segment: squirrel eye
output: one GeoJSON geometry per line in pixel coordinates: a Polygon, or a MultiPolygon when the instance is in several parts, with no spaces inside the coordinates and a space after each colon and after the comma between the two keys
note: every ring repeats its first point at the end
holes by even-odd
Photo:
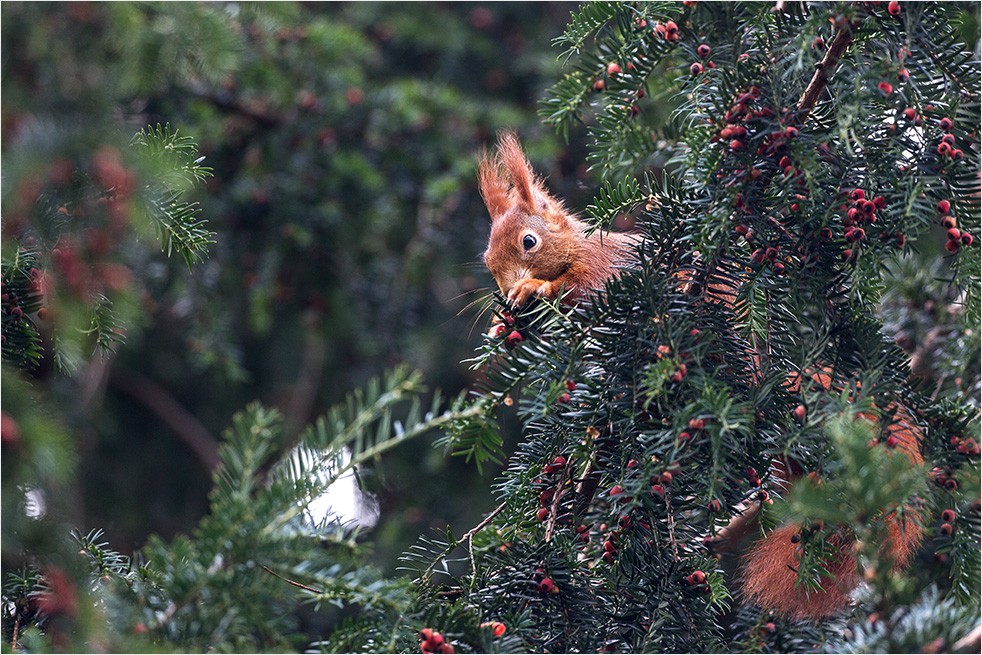
{"type": "Polygon", "coordinates": [[[524,249],[527,251],[534,247],[537,242],[536,238],[532,234],[528,234],[523,237],[523,241],[522,241],[524,249]]]}

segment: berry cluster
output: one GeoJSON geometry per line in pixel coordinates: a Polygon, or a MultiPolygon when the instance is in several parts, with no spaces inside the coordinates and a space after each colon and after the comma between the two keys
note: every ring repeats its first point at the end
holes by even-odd
{"type": "Polygon", "coordinates": [[[689,421],[688,426],[688,430],[680,432],[678,436],[678,441],[682,444],[687,443],[692,439],[694,435],[697,436],[705,429],[706,423],[705,419],[701,418],[694,418],[689,421]]]}
{"type": "Polygon", "coordinates": [[[536,583],[536,589],[543,594],[559,594],[559,588],[551,578],[547,576],[545,570],[539,567],[536,571],[537,582],[536,583]]]}
{"type": "Polygon", "coordinates": [[[710,591],[710,587],[707,583],[707,576],[702,570],[697,570],[685,577],[685,581],[689,586],[694,587],[701,593],[707,593],[710,591]]]}
{"type": "Polygon", "coordinates": [[[492,340],[497,340],[502,339],[508,348],[512,348],[519,344],[523,339],[522,333],[515,329],[511,329],[515,322],[515,318],[509,312],[504,312],[501,316],[501,322],[493,324],[488,333],[488,338],[492,340]]]}
{"type": "Polygon", "coordinates": [[[938,213],[942,215],[940,219],[941,225],[947,230],[946,234],[947,240],[945,248],[949,253],[956,253],[961,246],[971,246],[974,240],[971,234],[959,230],[955,216],[951,213],[951,204],[949,200],[940,200],[936,207],[938,213]]]}
{"type": "Polygon", "coordinates": [[[446,642],[444,638],[440,633],[429,628],[425,628],[419,631],[419,636],[421,640],[420,649],[422,653],[434,653],[451,654],[455,653],[455,649],[450,643],[446,642]]]}
{"type": "MultiPolygon", "coordinates": [[[[557,493],[562,496],[562,489],[557,486],[557,481],[551,479],[549,484],[540,491],[539,502],[540,507],[537,512],[537,519],[542,522],[546,521],[549,515],[551,506],[557,498],[557,493]]],[[[559,455],[549,464],[543,466],[542,473],[546,476],[553,476],[567,466],[567,460],[564,456],[559,455]]],[[[537,482],[543,484],[541,477],[537,482]]]]}
{"type": "Polygon", "coordinates": [[[978,444],[973,438],[969,437],[965,438],[957,436],[952,436],[950,439],[950,444],[954,446],[957,452],[973,456],[979,456],[982,452],[978,444]]]}
{"type": "Polygon", "coordinates": [[[930,476],[933,482],[938,486],[948,491],[955,491],[958,487],[958,483],[953,477],[953,472],[951,468],[945,468],[935,467],[930,471],[930,476]]]}
{"type": "MultiPolygon", "coordinates": [[[[698,46],[696,50],[697,55],[702,59],[705,59],[710,55],[711,49],[709,45],[703,43],[698,46]]],[[[690,67],[690,74],[695,76],[704,71],[704,65],[700,62],[693,62],[690,67]]],[[[713,61],[708,61],[705,66],[705,68],[714,69],[715,65],[713,61]]]]}
{"type": "Polygon", "coordinates": [[[504,623],[497,621],[493,621],[489,622],[482,622],[480,625],[481,628],[491,628],[495,637],[499,637],[504,634],[506,630],[506,626],[504,623]]]}

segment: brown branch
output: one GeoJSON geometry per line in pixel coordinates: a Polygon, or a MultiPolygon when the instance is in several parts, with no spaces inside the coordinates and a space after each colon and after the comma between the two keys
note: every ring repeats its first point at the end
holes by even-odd
{"type": "Polygon", "coordinates": [[[162,422],[174,431],[177,435],[190,449],[210,473],[218,464],[218,442],[204,426],[189,412],[161,385],[139,374],[122,370],[118,366],[113,369],[110,379],[111,386],[118,391],[135,399],[156,415],[162,422]]]}
{"type": "Polygon", "coordinates": [[[280,575],[264,565],[260,565],[264,570],[275,577],[280,579],[290,584],[305,590],[318,594],[323,594],[323,591],[308,586],[291,580],[280,575]]]}
{"type": "Polygon", "coordinates": [[[478,525],[466,533],[461,539],[461,543],[468,541],[478,532],[488,525],[493,519],[504,510],[506,506],[506,502],[503,502],[494,510],[478,525]]]}
{"type": "Polygon", "coordinates": [[[797,105],[799,122],[803,122],[820,95],[827,85],[829,78],[843,55],[853,41],[853,35],[865,18],[865,12],[852,21],[840,26],[824,58],[816,64],[816,70],[809,84],[802,95],[797,105]]]}

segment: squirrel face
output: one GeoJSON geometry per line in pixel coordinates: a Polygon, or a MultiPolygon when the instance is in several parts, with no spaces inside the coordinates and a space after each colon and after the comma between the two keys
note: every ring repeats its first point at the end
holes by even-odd
{"type": "Polygon", "coordinates": [[[581,236],[573,233],[575,229],[561,203],[550,196],[541,181],[537,178],[513,134],[505,133],[500,139],[497,153],[494,158],[482,157],[479,170],[479,187],[491,217],[491,229],[488,246],[483,256],[484,261],[503,294],[507,297],[521,280],[553,281],[564,275],[576,259],[575,246],[581,236]]]}
{"type": "Polygon", "coordinates": [[[502,294],[507,296],[518,281],[527,278],[550,280],[558,279],[569,267],[574,258],[568,233],[569,229],[565,222],[548,216],[549,208],[543,206],[543,213],[527,213],[521,208],[517,207],[492,222],[488,247],[483,256],[484,262],[497,283],[502,294]]]}

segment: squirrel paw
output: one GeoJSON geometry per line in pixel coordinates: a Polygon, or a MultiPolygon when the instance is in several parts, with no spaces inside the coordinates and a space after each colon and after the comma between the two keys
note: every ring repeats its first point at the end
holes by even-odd
{"type": "Polygon", "coordinates": [[[551,298],[553,297],[552,286],[549,281],[532,278],[525,278],[518,281],[508,293],[508,300],[514,308],[522,307],[532,294],[551,298]]]}

